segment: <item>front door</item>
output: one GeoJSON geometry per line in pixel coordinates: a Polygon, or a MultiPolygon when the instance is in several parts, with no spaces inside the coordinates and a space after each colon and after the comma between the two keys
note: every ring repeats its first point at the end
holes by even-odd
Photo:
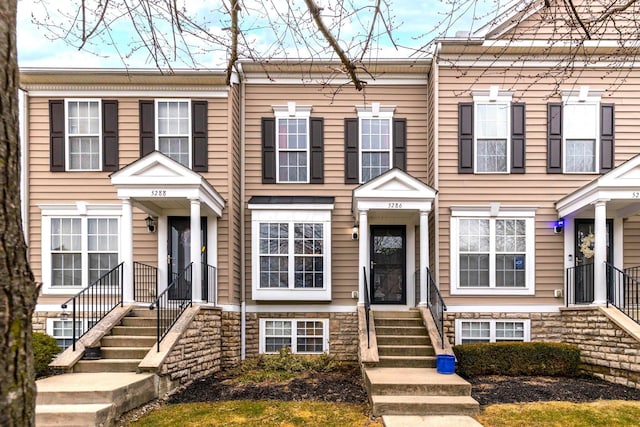
{"type": "MultiPolygon", "coordinates": [[[[593,254],[595,239],[594,219],[575,219],[575,278],[575,303],[589,303],[593,302],[594,296],[594,285],[593,254]]],[[[606,225],[607,242],[606,261],[612,264],[613,260],[613,245],[612,220],[607,220],[606,225]]]]}
{"type": "MultiPolygon", "coordinates": [[[[169,228],[168,237],[168,283],[171,284],[183,271],[192,261],[191,254],[190,217],[168,217],[169,228]]],[[[206,261],[206,217],[201,217],[201,243],[203,262],[206,261]]],[[[180,297],[187,297],[186,292],[191,293],[190,277],[187,277],[185,282],[180,287],[182,291],[172,294],[180,297]]],[[[203,295],[204,299],[208,295],[203,295]]]]}
{"type": "Polygon", "coordinates": [[[371,302],[377,304],[406,304],[406,269],[405,226],[391,225],[371,226],[371,242],[370,257],[371,261],[370,282],[370,288],[371,302]]]}

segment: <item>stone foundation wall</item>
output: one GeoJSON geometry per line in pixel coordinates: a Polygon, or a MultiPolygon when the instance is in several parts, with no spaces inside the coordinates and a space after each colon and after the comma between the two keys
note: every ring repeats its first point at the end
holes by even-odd
{"type": "Polygon", "coordinates": [[[530,335],[531,341],[562,342],[564,333],[563,320],[559,312],[541,313],[449,313],[445,312],[445,320],[444,325],[445,333],[451,345],[455,344],[455,319],[474,320],[489,320],[493,319],[498,320],[530,320],[530,335]]]}
{"type": "Polygon", "coordinates": [[[203,306],[191,323],[189,327],[178,341],[165,360],[160,370],[159,374],[174,384],[185,384],[196,379],[204,377],[221,370],[221,344],[222,314],[220,309],[211,308],[203,306]]]}
{"type": "Polygon", "coordinates": [[[47,318],[55,318],[60,319],[60,312],[45,312],[39,311],[41,312],[34,312],[32,318],[32,331],[37,332],[46,333],[46,322],[47,318]]]}
{"type": "Polygon", "coordinates": [[[241,314],[238,312],[230,312],[226,311],[222,313],[222,351],[221,366],[223,370],[237,366],[240,362],[241,358],[241,314]]]}
{"type": "Polygon", "coordinates": [[[339,360],[350,361],[357,361],[358,355],[358,324],[357,311],[345,313],[247,313],[246,320],[246,353],[247,357],[257,356],[259,352],[259,344],[260,334],[259,318],[278,319],[329,319],[329,354],[339,360]]]}
{"type": "Polygon", "coordinates": [[[597,308],[579,309],[562,309],[562,319],[564,326],[564,342],[575,344],[581,349],[581,356],[584,368],[596,376],[608,381],[633,387],[640,388],[640,342],[631,336],[613,322],[597,308]]]}

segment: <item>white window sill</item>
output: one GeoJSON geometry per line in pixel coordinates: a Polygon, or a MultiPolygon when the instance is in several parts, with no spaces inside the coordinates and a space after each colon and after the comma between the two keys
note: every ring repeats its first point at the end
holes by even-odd
{"type": "Polygon", "coordinates": [[[253,288],[253,300],[260,301],[331,301],[331,293],[329,289],[257,289],[253,288]]]}
{"type": "Polygon", "coordinates": [[[451,295],[515,295],[535,295],[535,289],[531,288],[479,288],[481,287],[474,288],[470,288],[452,287],[450,291],[451,295]]]}

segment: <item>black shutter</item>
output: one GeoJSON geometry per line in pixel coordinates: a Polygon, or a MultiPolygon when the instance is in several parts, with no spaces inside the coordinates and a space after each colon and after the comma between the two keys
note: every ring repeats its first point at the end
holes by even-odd
{"type": "Polygon", "coordinates": [[[358,122],[358,118],[346,118],[344,121],[344,131],[345,153],[345,163],[344,167],[345,171],[345,184],[359,184],[359,144],[358,140],[359,136],[358,122]]]}
{"type": "Polygon", "coordinates": [[[473,103],[458,103],[458,154],[459,158],[458,173],[463,174],[474,173],[473,133],[473,103]]]}
{"type": "Polygon", "coordinates": [[[192,101],[192,170],[198,172],[208,172],[208,101],[192,101]]]}
{"type": "Polygon", "coordinates": [[[262,134],[262,183],[267,184],[276,183],[276,161],[275,118],[270,117],[262,118],[261,130],[262,134]]]}
{"type": "Polygon", "coordinates": [[[547,173],[563,173],[562,154],[562,103],[547,103],[547,173]]]}
{"type": "Polygon", "coordinates": [[[524,103],[511,103],[511,173],[525,173],[526,155],[526,127],[525,112],[526,108],[524,103]]]}
{"type": "Polygon", "coordinates": [[[117,171],[119,167],[118,131],[118,100],[102,100],[102,115],[103,119],[102,126],[102,137],[103,139],[102,144],[103,163],[102,167],[103,171],[117,171]]]}
{"type": "Polygon", "coordinates": [[[150,100],[139,100],[140,140],[140,157],[142,157],[154,151],[155,151],[155,120],[154,101],[150,100]]]}
{"type": "Polygon", "coordinates": [[[64,100],[49,100],[49,119],[50,141],[50,171],[54,172],[65,171],[65,127],[64,104],[64,100]]]}
{"type": "Polygon", "coordinates": [[[393,120],[393,167],[396,167],[402,170],[406,170],[407,151],[406,142],[406,119],[398,118],[393,120]]]}
{"type": "Polygon", "coordinates": [[[614,104],[601,104],[600,111],[600,173],[604,173],[608,172],[614,168],[615,154],[615,141],[614,104]]]}
{"type": "Polygon", "coordinates": [[[309,160],[310,168],[310,183],[321,184],[324,182],[324,152],[323,148],[324,142],[323,140],[324,124],[323,118],[315,118],[311,117],[309,121],[310,125],[310,162],[309,160]]]}

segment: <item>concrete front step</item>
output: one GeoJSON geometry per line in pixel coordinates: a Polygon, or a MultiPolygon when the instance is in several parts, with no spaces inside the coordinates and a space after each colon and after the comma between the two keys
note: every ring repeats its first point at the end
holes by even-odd
{"type": "Polygon", "coordinates": [[[478,413],[479,408],[479,403],[469,396],[433,396],[411,395],[373,395],[371,397],[373,414],[377,416],[384,415],[471,415],[478,413]]]}
{"type": "Polygon", "coordinates": [[[143,359],[149,351],[150,347],[101,347],[101,355],[102,359],[143,359]]]}
{"type": "Polygon", "coordinates": [[[365,381],[366,387],[371,395],[421,395],[444,396],[470,396],[471,392],[471,385],[466,381],[457,375],[446,375],[437,373],[436,369],[430,368],[375,368],[365,368],[365,381]]]}
{"type": "Polygon", "coordinates": [[[379,346],[396,345],[400,346],[409,345],[432,345],[428,335],[420,335],[416,336],[406,335],[377,335],[377,342],[379,346]]]}
{"type": "Polygon", "coordinates": [[[130,316],[122,319],[121,326],[144,327],[156,327],[157,323],[157,319],[154,317],[140,317],[130,316]]]}
{"type": "Polygon", "coordinates": [[[375,323],[376,327],[381,326],[406,327],[404,326],[424,327],[423,323],[421,318],[376,318],[375,323]]]}
{"type": "Polygon", "coordinates": [[[65,427],[76,427],[99,426],[111,425],[109,420],[114,418],[115,410],[113,404],[105,403],[101,404],[80,404],[58,405],[40,405],[36,406],[35,411],[36,427],[52,427],[56,426],[65,427]]]}
{"type": "Polygon", "coordinates": [[[427,329],[423,326],[405,326],[401,327],[389,326],[381,326],[375,325],[376,336],[387,335],[400,335],[423,336],[428,336],[427,329]]]}
{"type": "Polygon", "coordinates": [[[410,368],[435,368],[436,364],[436,356],[384,356],[380,355],[379,358],[378,367],[387,367],[410,368]]]}
{"type": "Polygon", "coordinates": [[[157,318],[157,314],[158,315],[156,310],[150,310],[147,308],[135,308],[129,312],[128,316],[131,317],[157,318]]]}
{"type": "Polygon", "coordinates": [[[76,363],[73,368],[74,373],[101,373],[116,372],[120,373],[127,372],[133,373],[136,372],[138,366],[142,359],[100,359],[98,360],[81,360],[76,363]]]}
{"type": "Polygon", "coordinates": [[[156,335],[152,336],[143,336],[121,335],[109,335],[102,338],[101,343],[101,347],[145,347],[148,351],[157,341],[156,335]]]}
{"type": "Polygon", "coordinates": [[[373,311],[374,319],[393,318],[421,318],[421,315],[419,311],[410,310],[406,311],[377,311],[373,311]]]}
{"type": "Polygon", "coordinates": [[[382,345],[378,344],[378,354],[381,356],[434,356],[435,352],[432,346],[428,345],[382,345]]]}
{"type": "Polygon", "coordinates": [[[116,326],[112,328],[111,333],[113,335],[123,335],[146,336],[150,336],[157,337],[157,330],[156,326],[139,327],[133,326],[116,326]]]}

